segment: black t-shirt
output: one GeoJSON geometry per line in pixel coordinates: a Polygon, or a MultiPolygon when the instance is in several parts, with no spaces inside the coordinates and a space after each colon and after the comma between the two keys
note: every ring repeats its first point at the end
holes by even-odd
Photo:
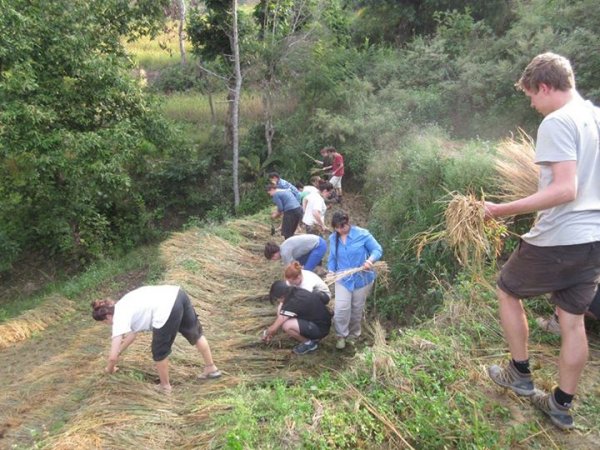
{"type": "Polygon", "coordinates": [[[313,322],[324,333],[328,331],[331,325],[331,315],[329,311],[322,301],[320,296],[316,293],[311,292],[300,288],[292,288],[286,297],[280,311],[280,314],[286,316],[313,322]]]}

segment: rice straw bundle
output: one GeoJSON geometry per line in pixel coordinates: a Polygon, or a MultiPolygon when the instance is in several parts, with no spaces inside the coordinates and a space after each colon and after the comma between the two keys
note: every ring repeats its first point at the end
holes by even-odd
{"type": "Polygon", "coordinates": [[[526,197],[536,192],[538,188],[539,168],[534,162],[535,152],[533,139],[529,136],[520,128],[517,139],[511,138],[504,140],[499,144],[497,149],[498,155],[495,162],[495,167],[497,174],[496,181],[502,194],[497,196],[504,201],[512,201],[526,197]]]}
{"type": "MultiPolygon", "coordinates": [[[[351,275],[364,271],[365,270],[362,266],[360,267],[354,268],[336,272],[331,273],[326,276],[324,280],[327,285],[331,285],[344,278],[351,275]]],[[[387,262],[383,261],[378,261],[373,264],[373,270],[379,275],[381,280],[384,285],[388,285],[388,280],[387,276],[389,273],[389,268],[387,262]]]]}
{"type": "Polygon", "coordinates": [[[418,257],[425,246],[431,243],[443,240],[452,248],[456,257],[461,265],[476,268],[481,268],[486,258],[495,258],[500,252],[502,245],[502,238],[505,234],[506,228],[502,222],[492,219],[485,219],[483,201],[476,198],[473,194],[463,195],[456,193],[450,193],[451,198],[448,202],[444,215],[445,221],[445,228],[441,231],[432,230],[419,234],[412,239],[416,241],[417,255],[418,257]]]}

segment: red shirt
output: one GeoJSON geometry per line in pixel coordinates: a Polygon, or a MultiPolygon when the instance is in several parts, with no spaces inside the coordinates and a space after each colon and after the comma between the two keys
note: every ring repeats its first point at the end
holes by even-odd
{"type": "Polygon", "coordinates": [[[344,175],[344,161],[343,156],[339,153],[336,152],[333,158],[332,167],[332,176],[336,176],[341,177],[344,175]]]}

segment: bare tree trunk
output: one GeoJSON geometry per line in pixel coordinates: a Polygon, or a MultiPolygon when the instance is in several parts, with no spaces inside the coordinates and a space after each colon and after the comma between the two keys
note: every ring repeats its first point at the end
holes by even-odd
{"type": "Polygon", "coordinates": [[[240,61],[237,8],[237,0],[233,0],[233,47],[234,61],[235,83],[235,88],[233,94],[232,123],[233,157],[232,165],[233,171],[234,207],[237,211],[240,203],[239,182],[239,109],[242,79],[240,61]]]}
{"type": "Polygon", "coordinates": [[[267,157],[271,156],[273,150],[272,143],[275,132],[273,124],[272,97],[272,92],[268,83],[264,88],[262,97],[263,103],[264,125],[265,138],[267,146],[267,157]]]}
{"type": "Polygon", "coordinates": [[[185,39],[184,32],[184,26],[186,13],[185,0],[177,0],[177,4],[179,20],[178,35],[179,41],[179,45],[181,57],[181,63],[183,67],[187,64],[187,60],[185,46],[184,37],[185,39]]]}

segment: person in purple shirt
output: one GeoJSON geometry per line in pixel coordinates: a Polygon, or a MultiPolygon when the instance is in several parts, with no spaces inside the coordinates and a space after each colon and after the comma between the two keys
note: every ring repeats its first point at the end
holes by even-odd
{"type": "Polygon", "coordinates": [[[276,206],[276,210],[270,215],[274,219],[282,215],[283,215],[282,224],[282,234],[286,240],[294,234],[303,215],[303,210],[298,201],[291,191],[278,189],[275,185],[269,184],[266,188],[267,193],[272,197],[272,201],[276,206]]]}
{"type": "Polygon", "coordinates": [[[301,205],[301,196],[300,192],[296,186],[285,180],[280,177],[279,173],[275,172],[268,173],[268,178],[271,184],[274,184],[278,189],[282,189],[291,191],[301,205]]]}
{"type": "Polygon", "coordinates": [[[335,305],[334,324],[337,337],[336,348],[342,350],[346,345],[346,340],[351,343],[361,335],[361,320],[367,298],[373,287],[376,276],[372,264],[382,257],[383,251],[381,246],[368,230],[354,225],[350,225],[348,214],[342,211],[336,211],[333,215],[331,224],[335,232],[330,235],[330,251],[328,261],[328,272],[341,272],[349,269],[362,268],[360,272],[345,277],[335,283],[335,305]]]}

